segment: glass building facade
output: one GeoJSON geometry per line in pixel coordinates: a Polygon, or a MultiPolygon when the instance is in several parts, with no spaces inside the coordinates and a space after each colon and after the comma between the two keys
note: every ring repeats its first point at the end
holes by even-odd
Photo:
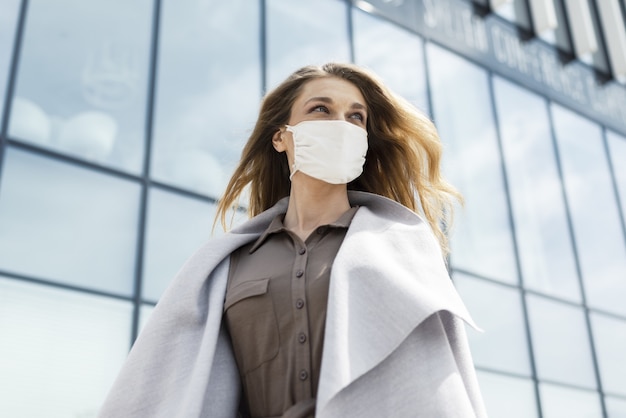
{"type": "MultiPolygon", "coordinates": [[[[186,258],[210,236],[216,204],[251,130],[262,95],[300,65],[349,60],[372,68],[396,91],[434,119],[445,146],[444,172],[466,197],[456,219],[450,263],[453,280],[484,333],[468,332],[482,389],[491,418],[626,417],[626,86],[612,78],[605,48],[583,60],[572,58],[572,37],[565,23],[548,35],[533,36],[526,1],[516,1],[495,12],[480,1],[448,0],[228,0],[0,0],[0,417],[93,417],[96,413],[144,321],[186,258]]],[[[557,0],[557,18],[564,20],[563,1],[557,0]]]]}

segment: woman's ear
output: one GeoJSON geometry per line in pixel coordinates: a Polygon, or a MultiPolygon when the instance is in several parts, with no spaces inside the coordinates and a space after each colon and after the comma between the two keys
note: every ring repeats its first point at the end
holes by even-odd
{"type": "Polygon", "coordinates": [[[284,128],[281,128],[273,135],[272,140],[273,147],[279,152],[282,152],[286,151],[286,147],[285,142],[282,136],[284,132],[284,128]]]}

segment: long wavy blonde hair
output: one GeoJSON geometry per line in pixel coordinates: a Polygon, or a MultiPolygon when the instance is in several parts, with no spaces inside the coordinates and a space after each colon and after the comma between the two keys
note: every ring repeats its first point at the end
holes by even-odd
{"type": "Polygon", "coordinates": [[[256,125],[243,150],[241,158],[218,205],[216,220],[220,219],[223,227],[227,230],[226,221],[227,213],[237,207],[241,195],[249,184],[249,195],[248,214],[252,217],[273,206],[276,202],[290,193],[289,169],[286,154],[277,152],[272,145],[272,137],[278,129],[288,123],[293,103],[299,96],[304,85],[310,80],[327,77],[337,77],[353,84],[361,91],[368,108],[367,130],[368,134],[368,150],[363,172],[357,179],[348,184],[348,189],[370,192],[390,198],[424,216],[440,243],[443,253],[447,254],[447,238],[445,232],[451,223],[454,203],[462,200],[460,193],[443,179],[440,169],[442,146],[434,124],[411,104],[390,91],[375,74],[361,67],[350,64],[329,63],[322,66],[306,66],[294,72],[281,84],[264,97],[256,125]]]}

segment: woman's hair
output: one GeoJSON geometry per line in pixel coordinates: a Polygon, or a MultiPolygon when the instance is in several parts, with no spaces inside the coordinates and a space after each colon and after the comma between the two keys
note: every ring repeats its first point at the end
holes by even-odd
{"type": "Polygon", "coordinates": [[[447,240],[445,232],[451,223],[454,201],[461,201],[461,195],[441,177],[440,166],[442,146],[435,127],[431,121],[408,102],[392,93],[372,72],[352,64],[329,63],[322,66],[306,66],[296,71],[281,84],[264,97],[256,125],[242,152],[241,159],[218,205],[217,216],[226,230],[226,214],[237,206],[242,193],[249,184],[249,215],[254,216],[273,206],[276,202],[290,193],[289,169],[286,154],[277,152],[272,145],[272,136],[283,126],[288,123],[292,106],[309,80],[335,76],[354,84],[361,92],[365,100],[368,112],[367,124],[368,148],[363,173],[356,179],[348,184],[348,189],[369,192],[387,197],[396,201],[425,217],[441,245],[443,252],[447,254],[447,240]]]}

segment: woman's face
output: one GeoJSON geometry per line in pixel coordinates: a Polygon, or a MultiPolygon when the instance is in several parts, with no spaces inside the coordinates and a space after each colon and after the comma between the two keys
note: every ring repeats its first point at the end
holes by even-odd
{"type": "MultiPolygon", "coordinates": [[[[325,78],[314,79],[308,82],[303,86],[302,91],[293,104],[288,125],[293,126],[303,121],[318,120],[345,120],[366,130],[367,116],[366,103],[359,89],[354,84],[339,78],[330,76],[325,78]]],[[[273,140],[274,148],[280,152],[286,152],[290,168],[293,163],[293,135],[283,127],[274,136],[273,140]]]]}

